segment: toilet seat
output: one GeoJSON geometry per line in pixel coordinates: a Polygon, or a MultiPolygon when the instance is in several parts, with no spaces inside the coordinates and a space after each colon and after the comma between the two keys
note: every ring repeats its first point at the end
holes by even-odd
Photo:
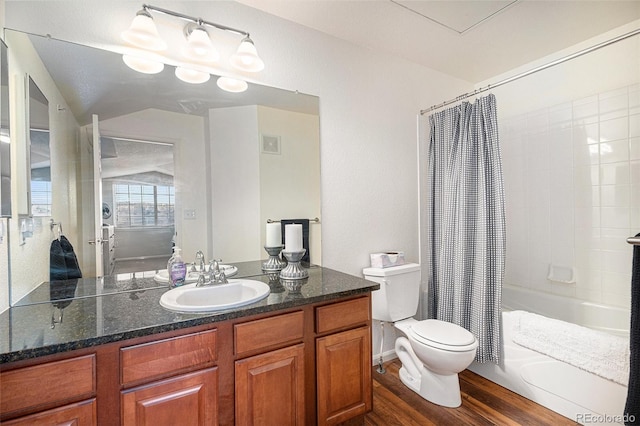
{"type": "Polygon", "coordinates": [[[478,343],[474,335],[465,329],[455,324],[439,320],[431,319],[413,323],[409,332],[410,337],[419,343],[430,347],[453,352],[464,352],[473,350],[477,347],[478,343]]]}

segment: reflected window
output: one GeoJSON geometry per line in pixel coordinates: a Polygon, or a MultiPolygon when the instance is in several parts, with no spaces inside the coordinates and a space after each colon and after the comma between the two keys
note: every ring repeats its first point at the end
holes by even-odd
{"type": "Polygon", "coordinates": [[[169,227],[174,225],[174,214],[175,194],[173,186],[163,186],[132,184],[114,184],[113,189],[115,204],[115,223],[116,227],[146,227],[150,226],[159,227],[169,227]]]}
{"type": "Polygon", "coordinates": [[[29,78],[29,124],[30,128],[29,133],[29,161],[30,173],[29,178],[31,182],[36,182],[30,185],[32,192],[35,188],[39,193],[40,199],[36,200],[33,191],[30,195],[30,204],[29,211],[32,216],[51,216],[51,163],[48,100],[30,76],[29,78]]]}
{"type": "Polygon", "coordinates": [[[31,214],[34,216],[52,216],[52,185],[51,172],[50,149],[49,145],[50,135],[49,130],[31,129],[30,134],[30,139],[31,189],[31,214]]]}
{"type": "Polygon", "coordinates": [[[31,180],[31,207],[33,216],[52,216],[52,188],[51,181],[42,180],[41,181],[31,180]]]}

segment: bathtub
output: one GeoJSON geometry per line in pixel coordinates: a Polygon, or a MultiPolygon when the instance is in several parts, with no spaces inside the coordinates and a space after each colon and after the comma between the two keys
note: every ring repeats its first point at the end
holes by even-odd
{"type": "Polygon", "coordinates": [[[548,317],[558,319],[629,338],[629,311],[623,309],[579,301],[575,299],[534,292],[528,290],[504,286],[503,291],[503,353],[500,365],[489,363],[482,364],[474,362],[468,369],[533,401],[582,424],[596,423],[601,424],[623,424],[623,414],[627,391],[627,387],[583,370],[517,344],[513,342],[513,317],[509,317],[511,310],[524,310],[548,317]]]}

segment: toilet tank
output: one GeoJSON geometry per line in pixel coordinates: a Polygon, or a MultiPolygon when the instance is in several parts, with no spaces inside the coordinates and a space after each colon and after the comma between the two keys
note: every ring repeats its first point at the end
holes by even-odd
{"type": "Polygon", "coordinates": [[[372,292],[372,316],[374,320],[393,322],[408,318],[415,315],[418,307],[420,291],[420,264],[409,263],[399,266],[384,268],[364,268],[363,272],[365,279],[376,282],[380,284],[380,289],[372,292]]]}

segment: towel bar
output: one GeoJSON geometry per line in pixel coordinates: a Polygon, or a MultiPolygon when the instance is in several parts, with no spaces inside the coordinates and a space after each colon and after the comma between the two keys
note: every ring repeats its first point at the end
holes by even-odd
{"type": "MultiPolygon", "coordinates": [[[[316,217],[312,219],[307,219],[311,222],[314,222],[319,223],[320,221],[321,220],[317,217],[316,217]]],[[[277,220],[267,219],[267,223],[279,223],[280,221],[281,220],[277,220]]]]}
{"type": "Polygon", "coordinates": [[[627,237],[627,241],[629,244],[636,245],[640,245],[640,237],[629,237],[628,239],[627,237]]]}

